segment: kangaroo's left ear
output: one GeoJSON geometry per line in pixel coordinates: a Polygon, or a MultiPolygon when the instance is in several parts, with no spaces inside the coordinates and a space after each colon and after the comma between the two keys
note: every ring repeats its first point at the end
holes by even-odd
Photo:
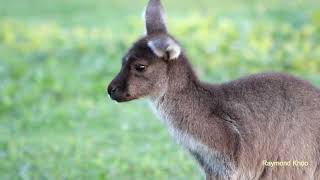
{"type": "Polygon", "coordinates": [[[148,47],[152,50],[154,54],[160,58],[163,58],[167,60],[172,60],[176,59],[180,56],[181,52],[181,48],[179,44],[173,39],[167,36],[164,35],[159,37],[159,36],[152,39],[148,41],[148,47]]]}

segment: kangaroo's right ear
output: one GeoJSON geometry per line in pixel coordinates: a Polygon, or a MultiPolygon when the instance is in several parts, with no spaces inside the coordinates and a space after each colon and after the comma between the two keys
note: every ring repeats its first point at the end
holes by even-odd
{"type": "Polygon", "coordinates": [[[160,0],[150,0],[146,8],[145,13],[145,24],[147,35],[153,34],[156,33],[167,33],[167,30],[165,16],[164,10],[160,0]]]}

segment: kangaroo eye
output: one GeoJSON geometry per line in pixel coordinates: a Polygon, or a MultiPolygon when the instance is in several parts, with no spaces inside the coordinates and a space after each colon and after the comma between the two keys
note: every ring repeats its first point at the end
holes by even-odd
{"type": "Polygon", "coordinates": [[[146,68],[146,66],[141,64],[137,64],[136,66],[135,64],[135,70],[139,72],[143,72],[146,68]]]}

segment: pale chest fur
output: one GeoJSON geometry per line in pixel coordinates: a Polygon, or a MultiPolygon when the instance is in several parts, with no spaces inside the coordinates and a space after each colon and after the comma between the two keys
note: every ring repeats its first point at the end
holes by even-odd
{"type": "Polygon", "coordinates": [[[180,129],[176,126],[174,122],[175,120],[174,111],[171,110],[170,106],[167,105],[163,103],[163,104],[158,103],[157,101],[154,101],[150,103],[153,111],[161,121],[165,124],[168,129],[169,133],[174,139],[177,143],[183,146],[183,147],[191,150],[195,150],[201,148],[199,147],[204,145],[195,139],[192,135],[185,131],[180,129]]]}
{"type": "Polygon", "coordinates": [[[182,128],[177,127],[175,121],[180,118],[175,109],[176,107],[171,106],[168,104],[163,103],[159,103],[156,101],[152,101],[151,106],[153,110],[160,120],[167,126],[169,133],[177,143],[183,147],[191,153],[198,161],[202,161],[200,164],[205,167],[218,174],[222,175],[227,173],[227,170],[218,152],[211,149],[206,145],[199,140],[190,132],[182,128]]]}

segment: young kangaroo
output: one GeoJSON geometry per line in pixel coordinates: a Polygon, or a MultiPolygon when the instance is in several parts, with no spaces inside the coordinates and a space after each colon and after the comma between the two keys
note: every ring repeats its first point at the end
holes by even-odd
{"type": "Polygon", "coordinates": [[[274,73],[259,74],[222,84],[207,84],[199,81],[179,43],[174,38],[168,34],[162,6],[160,0],[150,0],[145,13],[146,35],[137,41],[123,58],[121,71],[109,85],[108,92],[111,98],[119,102],[124,102],[143,97],[148,97],[157,113],[166,125],[174,139],[186,149],[197,161],[204,171],[207,179],[234,179],[247,180],[251,179],[312,180],[320,180],[320,90],[303,80],[298,79],[289,75],[274,73]]]}

